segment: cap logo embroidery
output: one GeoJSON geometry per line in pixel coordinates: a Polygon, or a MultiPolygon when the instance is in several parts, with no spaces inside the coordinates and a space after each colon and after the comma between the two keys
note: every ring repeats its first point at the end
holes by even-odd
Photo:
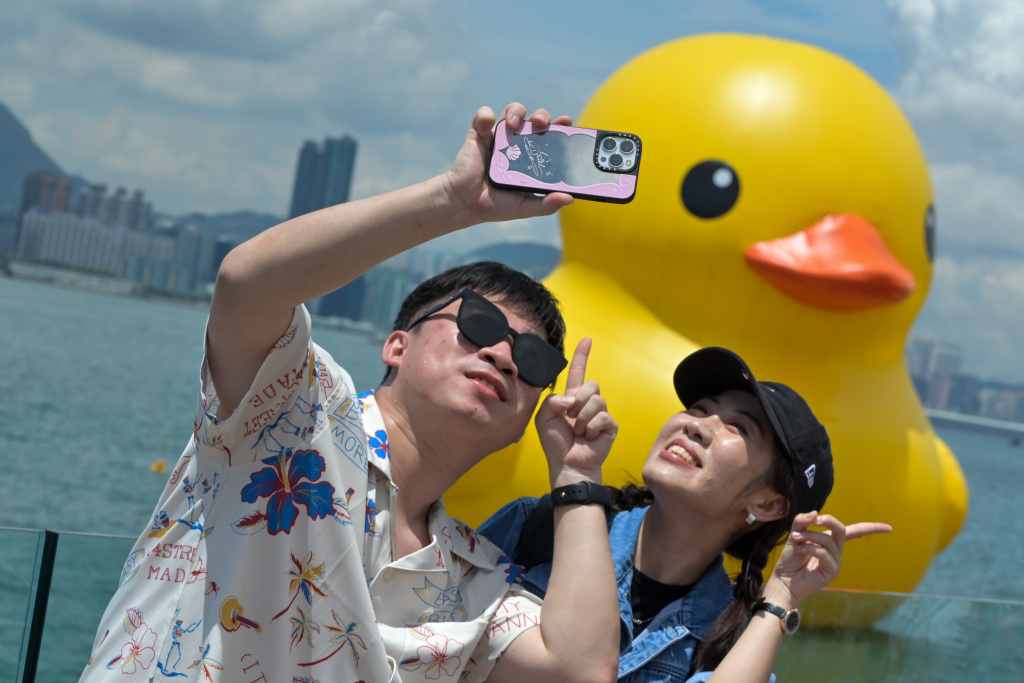
{"type": "Polygon", "coordinates": [[[807,480],[808,486],[809,488],[813,488],[816,468],[813,464],[807,468],[804,473],[807,480]]]}

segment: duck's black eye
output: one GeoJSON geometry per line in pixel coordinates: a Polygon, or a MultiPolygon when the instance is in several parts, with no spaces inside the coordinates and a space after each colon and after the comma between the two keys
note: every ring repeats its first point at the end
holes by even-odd
{"type": "Polygon", "coordinates": [[[936,213],[933,205],[930,205],[926,212],[924,222],[924,235],[927,254],[929,262],[933,262],[934,258],[936,223],[936,213]]]}
{"type": "Polygon", "coordinates": [[[740,192],[740,181],[734,169],[727,163],[715,160],[708,160],[699,163],[689,170],[682,183],[681,194],[684,205],[694,216],[706,219],[716,218],[725,214],[735,205],[740,192]]]}

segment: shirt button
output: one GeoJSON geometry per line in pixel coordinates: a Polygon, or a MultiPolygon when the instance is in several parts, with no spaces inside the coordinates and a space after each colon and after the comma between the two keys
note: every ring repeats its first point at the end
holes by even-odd
{"type": "Polygon", "coordinates": [[[385,581],[389,581],[392,577],[393,571],[391,568],[385,568],[382,573],[382,577],[385,581]]]}

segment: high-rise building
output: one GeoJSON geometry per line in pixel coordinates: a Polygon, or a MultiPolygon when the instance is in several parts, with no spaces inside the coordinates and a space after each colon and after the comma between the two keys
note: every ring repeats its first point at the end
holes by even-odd
{"type": "Polygon", "coordinates": [[[133,231],[144,232],[149,231],[152,218],[151,203],[144,198],[144,193],[138,189],[130,196],[125,188],[121,187],[108,196],[106,185],[99,184],[90,186],[79,194],[75,203],[74,213],[85,218],[96,218],[102,225],[124,227],[133,231]]]}
{"type": "Polygon", "coordinates": [[[44,172],[37,172],[26,175],[23,187],[22,200],[18,216],[18,223],[15,230],[14,243],[16,248],[20,240],[22,216],[32,208],[37,208],[45,211],[64,212],[68,209],[74,180],[65,176],[44,172]]]}
{"type": "Polygon", "coordinates": [[[290,218],[348,201],[356,153],[356,141],[347,135],[340,138],[328,138],[321,142],[307,140],[300,151],[295,177],[290,213],[290,218]]]}
{"type": "MultiPolygon", "coordinates": [[[[300,151],[296,171],[289,217],[292,218],[338,204],[346,202],[349,197],[356,152],[356,141],[350,136],[346,135],[340,138],[327,138],[321,142],[307,140],[300,151]]],[[[308,306],[312,313],[361,319],[363,315],[363,305],[366,294],[366,283],[363,276],[354,282],[313,302],[309,302],[308,306]]]]}

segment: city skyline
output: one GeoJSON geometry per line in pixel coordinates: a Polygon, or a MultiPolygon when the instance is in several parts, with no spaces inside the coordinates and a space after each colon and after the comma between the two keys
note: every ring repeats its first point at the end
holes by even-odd
{"type": "MultiPolygon", "coordinates": [[[[494,3],[324,0],[280,4],[261,0],[125,4],[116,0],[58,0],[43,4],[15,0],[0,7],[0,97],[68,172],[116,185],[144,186],[157,211],[172,214],[249,210],[285,216],[299,141],[349,133],[360,140],[360,164],[351,193],[355,199],[419,180],[448,167],[473,110],[482,103],[498,108],[513,98],[576,116],[593,90],[621,65],[644,50],[677,37],[711,31],[756,33],[815,44],[845,57],[867,71],[896,98],[920,137],[930,164],[938,214],[936,269],[929,297],[912,334],[949,340],[969,350],[970,365],[977,374],[1024,380],[1024,320],[1015,312],[1024,309],[1024,144],[1019,133],[1019,112],[1024,110],[1024,48],[1015,37],[1024,29],[1024,18],[1012,0],[870,0],[863,3],[733,0],[708,3],[648,2],[623,15],[618,4],[599,0],[584,16],[530,0],[521,3],[514,17],[494,3]]],[[[464,252],[494,241],[534,240],[559,245],[557,218],[478,227],[443,240],[464,252]]]]}
{"type": "MultiPolygon", "coordinates": [[[[130,195],[123,186],[108,196],[105,184],[88,185],[58,174],[39,172],[25,175],[18,226],[24,233],[15,257],[120,277],[128,283],[190,298],[211,284],[218,264],[238,240],[222,234],[203,231],[187,223],[167,223],[155,231],[150,221],[151,207],[139,188],[130,195]]],[[[1024,387],[996,378],[981,378],[962,371],[965,353],[960,346],[943,341],[909,337],[904,351],[908,370],[924,406],[1001,420],[1024,422],[1024,387]]],[[[460,261],[454,253],[432,253],[419,249],[397,256],[337,291],[309,304],[313,314],[345,319],[386,332],[403,296],[420,281],[460,261]]],[[[295,174],[291,217],[346,200],[354,164],[356,141],[346,138],[304,142],[295,174]]],[[[19,268],[19,276],[47,279],[37,267],[19,268]]],[[[108,292],[129,293],[136,290],[110,286],[108,292]]]]}

